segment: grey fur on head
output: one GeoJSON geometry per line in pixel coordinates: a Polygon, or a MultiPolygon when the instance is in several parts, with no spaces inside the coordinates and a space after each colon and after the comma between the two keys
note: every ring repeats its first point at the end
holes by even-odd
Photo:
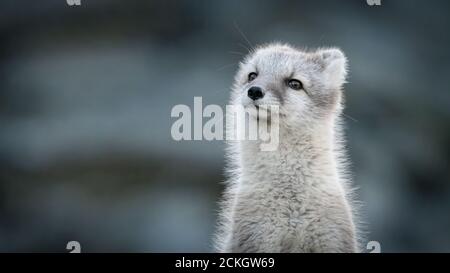
{"type": "Polygon", "coordinates": [[[347,75],[347,60],[342,51],[336,48],[324,48],[313,51],[300,50],[286,44],[269,44],[258,48],[252,52],[241,62],[231,93],[231,104],[247,106],[252,104],[265,105],[278,105],[280,113],[279,126],[279,147],[274,151],[260,151],[258,141],[236,141],[228,143],[227,155],[228,163],[226,170],[229,177],[226,190],[221,206],[221,212],[215,242],[216,251],[222,252],[357,252],[357,231],[355,225],[355,208],[351,192],[341,129],[340,117],[343,106],[343,95],[342,88],[347,75]],[[247,90],[254,85],[264,91],[264,97],[255,102],[247,96],[247,90]],[[302,83],[302,90],[293,90],[286,82],[291,79],[296,79],[302,83]],[[256,72],[256,77],[250,81],[248,75],[256,72]]]}

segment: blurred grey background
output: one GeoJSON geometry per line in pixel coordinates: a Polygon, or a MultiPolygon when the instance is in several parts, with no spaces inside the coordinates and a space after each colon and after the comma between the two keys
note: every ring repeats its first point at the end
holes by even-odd
{"type": "Polygon", "coordinates": [[[226,104],[236,65],[249,46],[240,31],[244,33],[253,45],[274,41],[288,42],[299,47],[338,46],[346,52],[350,63],[350,79],[346,86],[348,143],[356,185],[364,205],[362,213],[369,239],[379,241],[383,252],[450,252],[450,52],[449,22],[450,3],[446,1],[382,0],[381,7],[368,6],[365,0],[339,1],[246,1],[155,1],[81,0],[81,6],[68,6],[65,0],[38,1],[2,0],[0,4],[0,252],[65,252],[67,241],[80,241],[83,252],[210,252],[218,201],[223,184],[224,144],[218,141],[173,141],[170,134],[172,107],[177,104],[193,105],[193,96],[202,96],[204,104],[226,104]]]}

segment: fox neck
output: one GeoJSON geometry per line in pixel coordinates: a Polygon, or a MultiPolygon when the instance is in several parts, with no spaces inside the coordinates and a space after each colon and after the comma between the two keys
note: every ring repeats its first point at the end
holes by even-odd
{"type": "Polygon", "coordinates": [[[239,146],[241,157],[242,174],[247,177],[251,177],[250,181],[257,183],[262,180],[268,179],[272,181],[277,181],[281,179],[275,179],[285,174],[293,176],[306,178],[311,177],[315,179],[336,180],[337,176],[337,171],[335,151],[335,128],[333,119],[328,122],[313,126],[310,126],[303,130],[280,122],[279,131],[279,143],[277,148],[271,151],[265,151],[261,149],[261,141],[241,141],[239,146]]]}

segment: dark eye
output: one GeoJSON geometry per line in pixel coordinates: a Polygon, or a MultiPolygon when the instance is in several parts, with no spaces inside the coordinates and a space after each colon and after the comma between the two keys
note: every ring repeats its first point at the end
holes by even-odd
{"type": "Polygon", "coordinates": [[[250,74],[249,72],[248,78],[248,82],[250,82],[254,80],[258,76],[257,73],[253,72],[251,72],[250,74]]]}
{"type": "Polygon", "coordinates": [[[303,86],[302,82],[299,82],[301,81],[294,79],[292,79],[288,81],[288,85],[291,89],[295,90],[299,90],[303,88],[303,86]]]}

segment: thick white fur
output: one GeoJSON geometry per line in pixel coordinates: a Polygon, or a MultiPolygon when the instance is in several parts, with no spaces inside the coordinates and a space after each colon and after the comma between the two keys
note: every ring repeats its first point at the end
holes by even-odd
{"type": "Polygon", "coordinates": [[[280,105],[280,118],[279,123],[280,133],[279,148],[275,151],[260,151],[259,141],[237,141],[228,143],[227,156],[228,160],[227,173],[229,177],[225,194],[221,205],[222,209],[215,241],[216,250],[220,252],[356,252],[358,248],[354,216],[355,212],[352,201],[340,122],[340,115],[343,107],[341,88],[345,81],[347,70],[347,62],[345,56],[339,49],[332,48],[306,52],[287,45],[271,44],[259,48],[249,54],[241,64],[235,80],[231,97],[231,104],[249,105],[252,101],[246,96],[248,88],[256,85],[264,90],[266,96],[257,103],[280,105]],[[304,90],[293,90],[286,86],[287,78],[294,78],[303,82],[304,90]],[[258,76],[253,82],[248,82],[249,72],[257,72],[258,76]]]}

